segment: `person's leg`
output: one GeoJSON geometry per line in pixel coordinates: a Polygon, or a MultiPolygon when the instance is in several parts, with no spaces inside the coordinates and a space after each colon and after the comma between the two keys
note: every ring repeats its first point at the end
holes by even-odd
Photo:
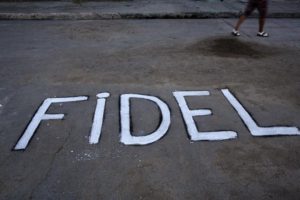
{"type": "Polygon", "coordinates": [[[267,0],[260,0],[258,6],[259,16],[260,14],[259,19],[259,23],[258,34],[256,35],[266,37],[269,35],[265,32],[264,31],[265,20],[267,13],[267,2],[268,4],[267,0]]]}
{"type": "Polygon", "coordinates": [[[242,14],[237,22],[236,27],[235,25],[235,30],[238,31],[241,25],[244,21],[246,18],[246,17],[243,13],[243,16],[242,14]]]}
{"type": "Polygon", "coordinates": [[[239,19],[236,24],[233,31],[232,30],[232,34],[235,36],[239,36],[240,35],[239,30],[240,27],[247,17],[252,13],[255,8],[254,0],[249,0],[246,7],[244,12],[239,18],[239,19]]]}
{"type": "Polygon", "coordinates": [[[262,32],[264,31],[265,17],[264,16],[260,16],[259,19],[259,30],[257,31],[262,32]]]}

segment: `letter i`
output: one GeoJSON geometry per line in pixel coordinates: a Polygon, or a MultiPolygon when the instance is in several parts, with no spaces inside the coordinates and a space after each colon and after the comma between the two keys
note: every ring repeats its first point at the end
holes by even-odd
{"type": "Polygon", "coordinates": [[[101,93],[97,94],[97,98],[98,96],[96,108],[94,115],[93,123],[90,136],[89,139],[89,143],[92,144],[97,144],[99,141],[101,135],[101,131],[103,122],[103,118],[104,114],[106,99],[104,99],[110,96],[110,94],[108,93],[101,93]]]}

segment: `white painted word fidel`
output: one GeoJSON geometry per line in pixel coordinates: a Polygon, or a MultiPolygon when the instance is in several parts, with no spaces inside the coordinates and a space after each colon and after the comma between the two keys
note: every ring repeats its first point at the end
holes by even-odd
{"type": "MultiPolygon", "coordinates": [[[[147,95],[135,94],[122,94],[120,100],[121,137],[120,142],[126,145],[144,145],[155,142],[164,136],[167,132],[171,123],[171,116],[169,106],[157,97],[147,95]],[[130,129],[130,99],[134,99],[144,99],[154,102],[158,107],[161,113],[162,119],[158,128],[153,132],[145,136],[133,136],[130,129]]],[[[205,96],[210,95],[209,91],[175,91],[173,94],[178,104],[187,128],[187,131],[192,141],[209,141],[233,139],[237,137],[237,133],[233,131],[221,131],[199,132],[194,121],[193,117],[200,116],[211,115],[212,111],[209,109],[190,110],[186,102],[185,97],[192,96],[205,96]]],[[[264,136],[287,135],[300,135],[300,130],[296,127],[286,127],[282,126],[270,127],[260,127],[236,98],[228,89],[222,89],[221,92],[236,111],[253,136],[264,136]]],[[[42,104],[33,117],[22,136],[14,147],[14,150],[25,150],[28,144],[42,120],[60,120],[64,118],[64,114],[45,114],[52,103],[59,103],[83,101],[89,100],[87,96],[80,96],[76,97],[56,98],[47,98],[42,104]]],[[[89,144],[95,144],[99,143],[105,110],[106,99],[111,95],[108,93],[101,93],[97,95],[97,103],[89,139],[89,144]]]]}

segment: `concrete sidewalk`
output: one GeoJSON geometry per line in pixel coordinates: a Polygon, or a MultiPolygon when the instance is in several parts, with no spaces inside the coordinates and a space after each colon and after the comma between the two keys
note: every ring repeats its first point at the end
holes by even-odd
{"type": "MultiPolygon", "coordinates": [[[[84,20],[107,19],[145,19],[168,18],[178,19],[185,18],[235,18],[242,12],[245,6],[244,2],[238,0],[212,1],[182,0],[135,0],[131,1],[111,2],[85,2],[80,5],[70,2],[47,1],[45,2],[30,2],[0,3],[0,20],[48,20],[52,19],[73,20],[84,20]]],[[[269,12],[268,17],[273,18],[300,18],[300,1],[294,1],[289,2],[283,1],[270,1],[269,6],[269,12]]],[[[257,13],[256,13],[251,16],[257,17],[257,13]]]]}

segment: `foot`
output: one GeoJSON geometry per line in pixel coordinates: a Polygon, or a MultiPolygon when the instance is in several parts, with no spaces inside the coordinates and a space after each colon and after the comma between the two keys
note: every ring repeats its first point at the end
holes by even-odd
{"type": "Polygon", "coordinates": [[[238,31],[234,29],[232,31],[232,35],[235,36],[240,36],[240,35],[239,31],[238,31]]]}
{"type": "Polygon", "coordinates": [[[269,34],[263,31],[262,32],[258,32],[257,35],[257,36],[262,37],[268,37],[269,35],[269,34]]]}

